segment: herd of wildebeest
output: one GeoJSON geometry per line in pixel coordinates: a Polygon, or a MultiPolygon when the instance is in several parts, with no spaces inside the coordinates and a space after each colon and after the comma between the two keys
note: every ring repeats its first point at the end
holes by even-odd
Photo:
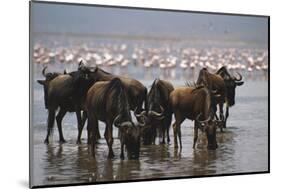
{"type": "Polygon", "coordinates": [[[201,69],[196,82],[186,82],[186,86],[176,88],[168,81],[160,79],[155,79],[149,91],[141,82],[135,79],[112,74],[105,71],[98,67],[91,67],[87,66],[81,61],[78,66],[77,70],[70,73],[60,73],[54,72],[46,73],[47,66],[43,68],[42,73],[45,79],[37,82],[42,84],[44,89],[44,99],[45,107],[48,111],[47,126],[47,135],[44,142],[49,145],[49,137],[52,133],[56,119],[59,135],[59,140],[61,143],[65,142],[62,130],[62,120],[67,112],[75,112],[77,117],[78,127],[78,133],[77,144],[81,143],[81,134],[86,121],[87,121],[88,143],[94,158],[97,142],[100,137],[98,121],[105,122],[105,131],[104,135],[109,149],[108,158],[114,158],[114,153],[112,148],[113,142],[113,130],[114,126],[119,129],[118,134],[121,146],[121,153],[120,158],[124,160],[124,146],[126,150],[128,159],[138,159],[139,157],[141,143],[144,145],[155,144],[156,137],[159,136],[160,143],[170,142],[169,131],[173,114],[175,118],[173,125],[174,147],[178,149],[178,139],[180,149],[182,148],[181,133],[181,124],[186,118],[190,120],[194,121],[194,135],[193,148],[195,148],[199,130],[205,133],[207,138],[207,148],[213,150],[217,149],[216,134],[218,127],[222,133],[229,115],[229,108],[235,104],[235,87],[243,84],[241,73],[236,73],[236,75],[230,74],[226,67],[222,67],[214,73],[210,73],[205,67],[201,69]],[[133,122],[130,110],[133,111],[137,121],[133,122]],[[217,105],[219,108],[219,113],[217,116],[217,105]]]}

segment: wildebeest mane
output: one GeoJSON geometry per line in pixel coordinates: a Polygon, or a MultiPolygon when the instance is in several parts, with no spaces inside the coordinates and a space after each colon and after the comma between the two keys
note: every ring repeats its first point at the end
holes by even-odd
{"type": "Polygon", "coordinates": [[[96,65],[96,69],[99,71],[104,73],[105,74],[112,75],[112,74],[102,69],[97,66],[96,65]]]}
{"type": "Polygon", "coordinates": [[[161,96],[161,92],[158,90],[161,90],[160,87],[157,86],[160,84],[158,77],[157,80],[156,78],[151,86],[151,88],[148,95],[148,101],[151,101],[153,99],[159,99],[161,98],[160,94],[161,96]]]}
{"type": "Polygon", "coordinates": [[[197,84],[194,80],[193,82],[186,81],[185,86],[194,88],[192,92],[193,92],[204,87],[205,86],[201,84],[197,84]]]}
{"type": "Polygon", "coordinates": [[[229,72],[228,71],[225,66],[223,66],[215,73],[218,75],[219,75],[225,79],[227,79],[231,78],[231,76],[229,72]]]}

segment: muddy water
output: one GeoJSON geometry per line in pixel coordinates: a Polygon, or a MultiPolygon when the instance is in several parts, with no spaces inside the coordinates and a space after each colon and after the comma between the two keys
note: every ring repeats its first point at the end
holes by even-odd
{"type": "MultiPolygon", "coordinates": [[[[193,134],[193,122],[185,120],[182,125],[182,138],[183,148],[181,152],[175,150],[173,144],[173,137],[172,130],[170,130],[171,144],[167,145],[156,145],[142,146],[139,160],[120,160],[120,144],[117,138],[117,129],[114,130],[114,148],[115,158],[111,160],[107,159],[108,149],[104,138],[100,139],[97,149],[96,160],[93,159],[86,143],[86,129],[84,129],[82,139],[82,145],[76,145],[77,129],[75,114],[67,114],[63,121],[63,131],[67,143],[61,145],[58,142],[58,133],[56,128],[54,131],[54,135],[49,145],[45,145],[43,142],[46,132],[46,123],[47,113],[43,105],[43,91],[41,86],[34,82],[34,100],[33,105],[34,113],[32,130],[33,144],[31,147],[33,151],[31,155],[33,162],[32,168],[34,185],[98,182],[120,180],[133,180],[151,178],[157,178],[222,174],[227,173],[236,173],[266,171],[268,168],[268,110],[267,81],[261,80],[247,80],[244,86],[237,88],[237,92],[236,105],[230,109],[230,116],[227,130],[223,133],[218,132],[217,139],[219,147],[216,151],[208,151],[206,148],[206,140],[203,134],[199,137],[198,145],[196,149],[192,150],[193,134]]],[[[172,81],[175,86],[183,85],[185,81],[172,81]]],[[[151,85],[152,80],[141,81],[147,86],[151,85]]],[[[99,123],[102,135],[104,131],[104,124],[99,123]]],[[[34,78],[39,78],[40,74],[36,74],[34,78]]]]}

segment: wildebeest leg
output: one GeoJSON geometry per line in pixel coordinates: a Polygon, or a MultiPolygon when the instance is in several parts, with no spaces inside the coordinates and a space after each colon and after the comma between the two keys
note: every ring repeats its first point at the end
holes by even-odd
{"type": "Polygon", "coordinates": [[[220,120],[224,120],[223,107],[223,105],[225,104],[221,103],[219,105],[219,109],[220,113],[219,111],[220,116],[220,120]]]}
{"type": "Polygon", "coordinates": [[[107,144],[109,149],[108,158],[110,159],[114,157],[114,155],[112,147],[113,142],[112,129],[113,129],[112,127],[112,123],[106,123],[106,128],[104,136],[105,136],[107,144]]]}
{"type": "Polygon", "coordinates": [[[93,137],[93,133],[96,132],[96,126],[98,123],[96,122],[98,122],[94,115],[88,115],[88,119],[87,130],[88,139],[87,140],[87,144],[91,144],[92,143],[94,138],[93,137]]]}
{"type": "Polygon", "coordinates": [[[101,137],[99,129],[99,125],[97,123],[97,130],[95,134],[96,134],[97,139],[100,139],[101,137]]]}
{"type": "Polygon", "coordinates": [[[213,112],[216,119],[216,120],[220,120],[219,119],[217,115],[217,105],[213,105],[215,106],[212,106],[213,112]]]}
{"type": "Polygon", "coordinates": [[[165,122],[161,121],[160,124],[160,126],[162,134],[162,140],[161,144],[165,144],[165,131],[166,133],[165,125],[166,127],[165,122]]]}
{"type": "MultiPolygon", "coordinates": [[[[85,123],[88,118],[88,115],[86,111],[83,111],[82,118],[82,125],[80,134],[80,138],[79,139],[81,138],[82,131],[84,127],[85,123]]],[[[97,125],[97,130],[96,135],[97,133],[97,139],[100,139],[101,137],[99,129],[99,125],[97,125]]]]}
{"type": "Polygon", "coordinates": [[[88,118],[87,112],[85,111],[83,111],[82,116],[82,125],[84,126],[86,121],[88,118]]]}
{"type": "Polygon", "coordinates": [[[194,121],[194,138],[193,145],[193,149],[195,149],[196,144],[198,137],[198,125],[197,121],[194,121]]]}
{"type": "Polygon", "coordinates": [[[47,135],[44,141],[45,144],[49,144],[49,138],[50,134],[51,134],[55,119],[55,109],[52,110],[50,107],[48,113],[47,128],[47,135]]]}
{"type": "Polygon", "coordinates": [[[122,139],[120,140],[121,142],[121,153],[120,157],[123,161],[124,157],[124,143],[122,139]]]}
{"type": "Polygon", "coordinates": [[[178,148],[177,136],[178,138],[179,136],[180,148],[182,148],[181,139],[180,126],[184,119],[179,112],[175,112],[175,120],[176,120],[174,124],[173,123],[174,139],[174,148],[178,148]]]}
{"type": "Polygon", "coordinates": [[[81,116],[81,111],[77,110],[79,111],[76,111],[76,114],[78,126],[78,131],[77,144],[81,144],[81,136],[84,124],[82,119],[81,116]]]}
{"type": "Polygon", "coordinates": [[[172,118],[172,114],[169,114],[166,119],[165,122],[165,126],[167,134],[167,142],[169,145],[170,142],[169,131],[171,123],[172,118]]]}
{"type": "MultiPolygon", "coordinates": [[[[224,119],[223,109],[224,103],[220,103],[219,106],[220,116],[220,120],[224,122],[225,124],[225,117],[224,119]]],[[[220,129],[221,132],[223,132],[222,126],[220,129]]]]}
{"type": "Polygon", "coordinates": [[[226,127],[226,123],[229,116],[229,107],[227,103],[226,108],[225,120],[223,126],[225,129],[226,127]]]}
{"type": "Polygon", "coordinates": [[[94,115],[89,115],[87,128],[88,130],[88,144],[91,144],[92,146],[92,154],[95,159],[95,155],[96,143],[97,139],[95,134],[92,133],[95,133],[97,130],[97,125],[98,121],[94,115]]]}
{"type": "Polygon", "coordinates": [[[60,143],[62,143],[66,142],[63,136],[62,127],[61,123],[62,123],[63,118],[65,115],[67,111],[63,109],[60,109],[56,117],[56,119],[59,135],[59,139],[60,143]]]}

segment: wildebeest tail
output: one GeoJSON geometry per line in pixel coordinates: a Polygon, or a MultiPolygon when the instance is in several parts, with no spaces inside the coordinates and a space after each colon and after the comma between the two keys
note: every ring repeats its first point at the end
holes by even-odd
{"type": "Polygon", "coordinates": [[[50,134],[54,133],[53,132],[56,111],[58,108],[57,100],[55,95],[51,95],[49,96],[48,97],[48,112],[47,127],[49,132],[50,130],[50,134]]]}
{"type": "MultiPolygon", "coordinates": [[[[117,107],[117,109],[121,112],[125,110],[129,110],[129,106],[128,101],[123,84],[120,78],[115,78],[110,81],[110,82],[107,86],[104,92],[105,97],[107,97],[110,92],[112,95],[112,103],[113,107],[117,107]]],[[[108,100],[107,98],[103,98],[104,100],[108,100]]],[[[103,102],[104,105],[107,102],[103,102]]]]}
{"type": "Polygon", "coordinates": [[[55,116],[56,110],[53,108],[49,108],[48,111],[48,118],[47,122],[48,132],[49,130],[51,135],[52,135],[54,126],[55,116]]]}

